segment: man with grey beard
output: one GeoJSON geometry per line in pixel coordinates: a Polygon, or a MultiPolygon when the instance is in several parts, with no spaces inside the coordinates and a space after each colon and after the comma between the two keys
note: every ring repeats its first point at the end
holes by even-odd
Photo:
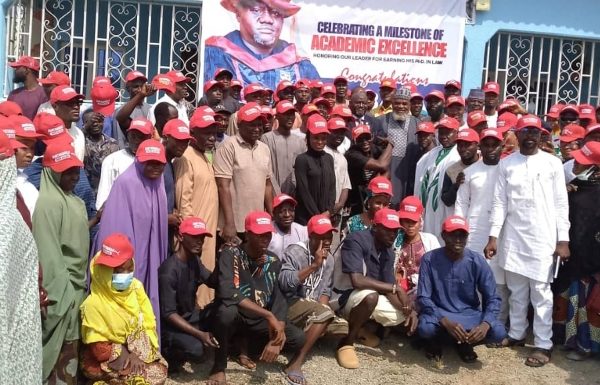
{"type": "Polygon", "coordinates": [[[407,195],[406,186],[409,179],[411,163],[407,156],[407,148],[409,144],[416,143],[416,134],[417,120],[410,114],[410,105],[411,91],[407,88],[400,88],[394,94],[392,100],[392,112],[379,117],[382,128],[382,136],[387,137],[388,141],[393,145],[392,156],[392,160],[390,166],[390,178],[392,182],[394,195],[391,202],[392,207],[396,207],[399,202],[407,195]]]}

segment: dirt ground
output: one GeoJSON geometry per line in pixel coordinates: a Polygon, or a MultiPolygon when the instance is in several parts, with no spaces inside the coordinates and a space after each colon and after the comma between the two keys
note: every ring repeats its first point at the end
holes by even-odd
{"type": "MultiPolygon", "coordinates": [[[[469,385],[589,385],[600,384],[600,359],[596,357],[583,362],[568,361],[560,347],[555,347],[551,363],[541,368],[530,368],[522,364],[531,348],[489,349],[484,346],[477,347],[476,352],[479,356],[479,362],[472,364],[465,364],[458,358],[453,348],[447,347],[441,362],[437,363],[427,360],[422,350],[416,350],[411,347],[405,337],[391,335],[383,341],[380,347],[375,349],[357,345],[361,368],[354,370],[347,370],[338,366],[333,353],[336,345],[335,340],[323,340],[318,342],[304,367],[308,385],[340,385],[344,384],[367,385],[388,385],[407,384],[448,385],[452,384],[469,385]]],[[[286,384],[281,372],[287,360],[282,356],[276,364],[259,363],[256,370],[250,371],[230,360],[227,371],[228,381],[230,385],[260,384],[286,384]]],[[[175,375],[166,384],[204,384],[213,359],[208,358],[208,362],[200,364],[186,364],[183,371],[175,375]]]]}

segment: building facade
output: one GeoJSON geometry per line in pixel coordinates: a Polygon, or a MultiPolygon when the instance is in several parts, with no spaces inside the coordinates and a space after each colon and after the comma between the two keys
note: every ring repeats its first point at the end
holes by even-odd
{"type": "MultiPolygon", "coordinates": [[[[92,77],[108,75],[117,87],[121,88],[124,75],[134,68],[151,75],[174,68],[180,69],[194,80],[189,85],[190,100],[200,94],[197,81],[201,76],[199,48],[201,29],[201,0],[0,0],[0,15],[5,22],[0,24],[0,36],[5,36],[4,42],[0,39],[0,87],[4,97],[13,88],[12,73],[6,63],[24,54],[39,57],[43,76],[55,69],[68,71],[76,89],[88,96],[92,77]]],[[[532,113],[543,114],[555,102],[600,104],[600,24],[595,22],[595,16],[600,14],[600,1],[572,0],[567,4],[559,0],[547,0],[542,2],[515,0],[490,0],[489,10],[476,12],[466,27],[464,59],[462,77],[464,94],[488,80],[500,82],[503,97],[514,96],[532,113]]],[[[467,0],[466,4],[476,4],[475,0],[467,0]]]]}

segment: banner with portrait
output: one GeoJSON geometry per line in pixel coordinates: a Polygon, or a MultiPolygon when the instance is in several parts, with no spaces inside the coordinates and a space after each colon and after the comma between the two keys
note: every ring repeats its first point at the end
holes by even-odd
{"type": "Polygon", "coordinates": [[[395,78],[399,84],[414,83],[422,94],[441,87],[448,79],[461,79],[466,8],[464,0],[431,0],[425,1],[391,0],[321,0],[317,1],[281,0],[212,0],[203,2],[201,55],[204,81],[212,79],[216,68],[226,68],[244,84],[259,82],[272,89],[282,80],[314,79],[319,78],[326,82],[338,76],[347,77],[351,87],[360,86],[376,89],[383,78],[395,78]]]}

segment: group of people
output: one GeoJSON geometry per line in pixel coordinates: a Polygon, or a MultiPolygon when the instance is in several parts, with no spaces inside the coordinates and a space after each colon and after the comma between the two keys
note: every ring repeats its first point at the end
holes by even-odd
{"type": "Polygon", "coordinates": [[[569,347],[568,359],[583,360],[600,350],[600,259],[598,255],[600,212],[595,200],[600,190],[600,107],[555,104],[542,119],[527,113],[516,99],[499,100],[500,84],[489,81],[463,98],[460,82],[453,80],[424,96],[413,85],[382,78],[378,93],[351,84],[341,75],[328,84],[316,79],[280,82],[274,91],[254,82],[243,87],[228,69],[217,69],[199,101],[188,101],[187,76],[175,69],[150,80],[137,70],[123,78],[129,99],[117,108],[115,80],[98,75],[91,86],[91,106],[83,108],[84,96],[72,88],[67,74],[55,70],[41,79],[39,63],[29,56],[12,63],[15,82],[22,83],[0,106],[0,205],[5,219],[0,226],[2,322],[0,377],[18,378],[20,383],[70,384],[82,381],[113,384],[140,383],[161,384],[186,361],[204,359],[207,348],[215,351],[208,385],[225,384],[228,358],[252,370],[258,361],[273,362],[284,352],[290,353],[283,379],[292,385],[308,384],[302,368],[316,341],[326,335],[338,339],[334,354],[340,366],[351,370],[360,366],[354,345],[378,346],[390,328],[406,334],[432,358],[440,358],[444,345],[453,345],[464,362],[476,361],[475,345],[499,348],[525,345],[532,306],[534,347],[524,364],[541,367],[550,361],[554,344],[569,347]],[[158,92],[163,93],[152,106],[145,101],[158,92]]]}

